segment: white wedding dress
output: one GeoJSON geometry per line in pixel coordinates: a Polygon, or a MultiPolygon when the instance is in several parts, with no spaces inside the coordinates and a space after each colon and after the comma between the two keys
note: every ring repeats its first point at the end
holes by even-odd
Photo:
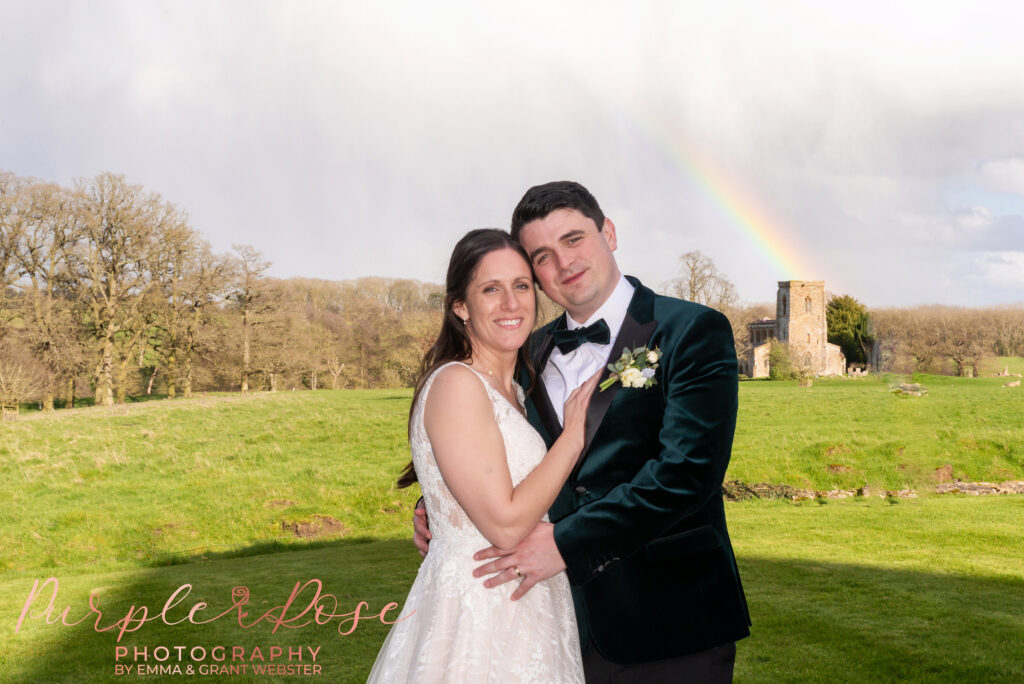
{"type": "MultiPolygon", "coordinates": [[[[473,561],[473,553],[491,545],[471,521],[443,481],[423,424],[423,407],[438,369],[427,381],[416,403],[411,424],[411,448],[414,465],[424,496],[432,536],[430,550],[422,564],[400,615],[409,617],[393,626],[379,653],[367,682],[390,684],[401,682],[432,683],[534,683],[557,684],[584,681],[577,627],[568,581],[564,572],[537,584],[517,602],[509,599],[518,583],[513,581],[488,590],[471,572],[483,562],[473,561]]],[[[503,440],[512,481],[517,485],[547,453],[543,439],[519,412],[477,372],[487,390],[503,440]]],[[[520,405],[524,400],[521,388],[517,386],[520,405]]]]}

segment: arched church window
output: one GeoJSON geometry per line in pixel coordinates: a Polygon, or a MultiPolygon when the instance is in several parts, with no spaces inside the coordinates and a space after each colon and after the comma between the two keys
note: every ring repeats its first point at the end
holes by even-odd
{"type": "Polygon", "coordinates": [[[788,315],[788,299],[786,295],[782,295],[781,303],[782,315],[788,315]]]}
{"type": "Polygon", "coordinates": [[[805,313],[811,313],[812,311],[812,301],[810,297],[806,297],[805,300],[805,313]]]}
{"type": "Polygon", "coordinates": [[[811,366],[811,357],[810,353],[806,353],[804,357],[804,363],[803,365],[808,368],[811,366]]]}

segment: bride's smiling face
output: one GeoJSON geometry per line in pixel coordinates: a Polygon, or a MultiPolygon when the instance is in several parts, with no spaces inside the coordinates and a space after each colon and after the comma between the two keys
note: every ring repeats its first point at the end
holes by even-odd
{"type": "Polygon", "coordinates": [[[481,344],[496,351],[516,351],[524,344],[534,326],[536,311],[536,299],[530,267],[520,254],[512,249],[505,248],[490,252],[481,259],[468,287],[465,301],[459,301],[454,304],[453,311],[466,322],[466,328],[475,349],[481,344]]]}

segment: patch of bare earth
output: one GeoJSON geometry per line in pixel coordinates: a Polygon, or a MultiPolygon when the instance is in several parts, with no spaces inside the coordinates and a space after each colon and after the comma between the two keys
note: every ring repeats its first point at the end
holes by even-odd
{"type": "Polygon", "coordinates": [[[331,516],[325,515],[314,515],[307,521],[296,521],[290,522],[282,521],[281,525],[283,530],[292,532],[296,536],[300,538],[312,538],[326,536],[343,536],[348,532],[348,528],[342,523],[331,516]]]}
{"type": "Polygon", "coordinates": [[[954,481],[953,468],[951,464],[945,464],[935,470],[933,477],[937,483],[948,483],[954,481]]]}

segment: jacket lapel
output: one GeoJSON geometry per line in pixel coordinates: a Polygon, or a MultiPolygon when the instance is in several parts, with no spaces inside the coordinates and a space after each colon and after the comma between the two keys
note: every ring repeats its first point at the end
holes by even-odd
{"type": "MultiPolygon", "coordinates": [[[[654,293],[630,275],[625,277],[634,286],[635,290],[622,325],[607,359],[600,380],[605,380],[612,373],[607,367],[611,360],[620,357],[623,348],[631,349],[648,344],[658,322],[653,319],[654,293]]],[[[554,442],[563,430],[540,375],[554,348],[553,331],[566,326],[565,313],[546,331],[534,350],[532,360],[537,376],[531,397],[542,422],[554,442]]],[[[576,477],[588,453],[592,442],[615,396],[622,386],[616,383],[606,390],[596,389],[588,409],[584,449],[571,477],[576,477]]]]}
{"type": "MultiPolygon", "coordinates": [[[[600,379],[603,381],[612,374],[607,367],[613,359],[617,359],[625,348],[631,349],[648,343],[657,325],[653,317],[654,293],[632,277],[626,276],[635,289],[625,318],[611,350],[600,379]]],[[[597,388],[588,408],[584,449],[572,473],[572,479],[576,478],[589,452],[591,444],[616,394],[621,389],[621,383],[617,382],[603,392],[597,388]]]]}
{"type": "Polygon", "coordinates": [[[561,434],[562,429],[541,376],[542,371],[554,347],[553,331],[560,326],[565,327],[565,313],[556,323],[547,330],[540,343],[536,348],[532,357],[533,365],[537,375],[531,397],[541,420],[551,438],[552,443],[561,434]]]}

